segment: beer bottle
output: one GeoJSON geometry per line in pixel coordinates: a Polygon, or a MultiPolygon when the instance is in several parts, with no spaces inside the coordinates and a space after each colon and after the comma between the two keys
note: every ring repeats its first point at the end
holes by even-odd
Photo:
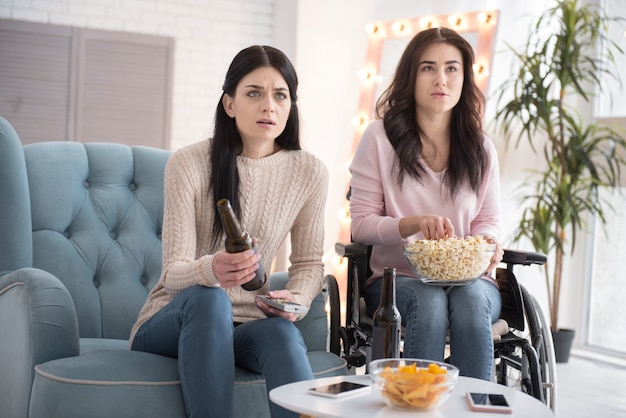
{"type": "MultiPolygon", "coordinates": [[[[230,253],[236,253],[251,249],[256,253],[256,249],[252,238],[248,232],[244,231],[235,215],[230,203],[229,199],[220,199],[217,204],[218,211],[226,234],[225,245],[226,251],[230,253]]],[[[259,266],[257,270],[254,279],[241,285],[244,290],[253,291],[261,288],[265,284],[267,277],[262,263],[259,259],[259,266]]]]}
{"type": "Polygon", "coordinates": [[[395,284],[396,272],[396,268],[384,268],[381,299],[380,304],[373,316],[372,341],[372,345],[371,360],[386,358],[396,358],[400,357],[401,316],[396,306],[395,284]]]}

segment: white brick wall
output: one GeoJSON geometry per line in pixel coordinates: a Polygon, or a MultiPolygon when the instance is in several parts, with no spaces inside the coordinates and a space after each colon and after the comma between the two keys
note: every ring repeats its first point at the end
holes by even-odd
{"type": "Polygon", "coordinates": [[[175,149],[211,136],[214,111],[220,96],[224,75],[231,60],[240,49],[253,44],[273,44],[273,33],[275,0],[51,0],[0,0],[0,18],[48,23],[61,25],[169,36],[176,39],[174,67],[171,148],[175,149]]]}

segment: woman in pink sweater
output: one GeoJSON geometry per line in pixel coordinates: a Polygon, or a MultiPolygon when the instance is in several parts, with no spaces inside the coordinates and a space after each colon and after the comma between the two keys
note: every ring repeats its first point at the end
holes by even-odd
{"type": "MultiPolygon", "coordinates": [[[[500,218],[498,161],[494,145],[484,136],[481,121],[484,98],[474,81],[473,70],[474,56],[470,44],[455,31],[445,28],[436,28],[421,31],[409,43],[400,60],[394,78],[377,103],[377,119],[365,130],[351,165],[351,198],[352,236],[355,241],[373,246],[370,264],[373,273],[366,284],[365,300],[371,314],[380,302],[382,272],[385,267],[395,267],[397,271],[397,302],[405,329],[404,356],[443,361],[447,330],[450,330],[451,362],[460,368],[462,375],[490,380],[493,366],[493,344],[490,325],[499,318],[501,299],[495,282],[488,274],[470,285],[447,287],[426,285],[416,278],[403,254],[402,246],[419,239],[438,239],[454,236],[483,235],[496,244],[500,218]]],[[[489,271],[502,259],[502,249],[498,244],[489,271]]]]}

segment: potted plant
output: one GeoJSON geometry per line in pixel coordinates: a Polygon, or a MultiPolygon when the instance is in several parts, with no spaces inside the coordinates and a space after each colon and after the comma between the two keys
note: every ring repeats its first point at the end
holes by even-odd
{"type": "Polygon", "coordinates": [[[533,191],[522,197],[523,213],[513,240],[529,239],[535,250],[549,255],[549,262],[544,267],[547,287],[551,327],[557,352],[557,361],[567,362],[573,337],[573,329],[565,353],[559,353],[559,302],[563,277],[564,255],[573,253],[578,235],[586,226],[585,221],[589,215],[595,215],[604,223],[604,212],[611,207],[599,197],[599,188],[616,188],[619,183],[626,141],[623,135],[615,128],[594,123],[589,113],[595,93],[611,94],[602,90],[602,77],[615,77],[615,54],[623,54],[621,48],[606,37],[609,22],[620,19],[607,16],[603,9],[594,3],[583,3],[577,0],[558,0],[555,6],[545,11],[534,23],[527,41],[521,50],[508,46],[514,54],[517,68],[510,78],[498,88],[495,122],[506,138],[516,137],[516,147],[524,139],[528,141],[533,151],[544,159],[542,168],[533,169],[526,184],[533,191]]]}

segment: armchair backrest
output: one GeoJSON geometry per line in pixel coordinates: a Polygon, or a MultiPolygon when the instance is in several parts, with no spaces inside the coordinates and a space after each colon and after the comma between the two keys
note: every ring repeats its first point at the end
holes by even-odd
{"type": "Polygon", "coordinates": [[[13,128],[4,118],[0,117],[0,275],[25,267],[32,266],[32,242],[30,235],[32,230],[30,215],[30,200],[28,194],[28,183],[26,175],[26,167],[21,143],[17,134],[13,128]]]}
{"type": "MultiPolygon", "coordinates": [[[[154,148],[106,143],[44,142],[22,146],[18,135],[8,122],[0,116],[0,276],[24,268],[37,268],[55,275],[68,290],[76,310],[80,337],[126,339],[150,290],[157,282],[162,269],[163,174],[170,152],[154,148]]],[[[320,295],[313,303],[306,318],[297,322],[309,350],[326,350],[326,339],[327,321],[324,296],[320,295]]],[[[283,287],[288,279],[286,273],[272,274],[272,288],[283,287]]]]}
{"type": "Polygon", "coordinates": [[[80,337],[126,339],[148,292],[157,282],[162,268],[161,235],[163,212],[163,172],[170,152],[154,148],[107,143],[46,142],[21,146],[19,139],[6,120],[0,119],[0,274],[24,267],[34,267],[50,272],[62,281],[71,295],[77,311],[80,337]]]}

